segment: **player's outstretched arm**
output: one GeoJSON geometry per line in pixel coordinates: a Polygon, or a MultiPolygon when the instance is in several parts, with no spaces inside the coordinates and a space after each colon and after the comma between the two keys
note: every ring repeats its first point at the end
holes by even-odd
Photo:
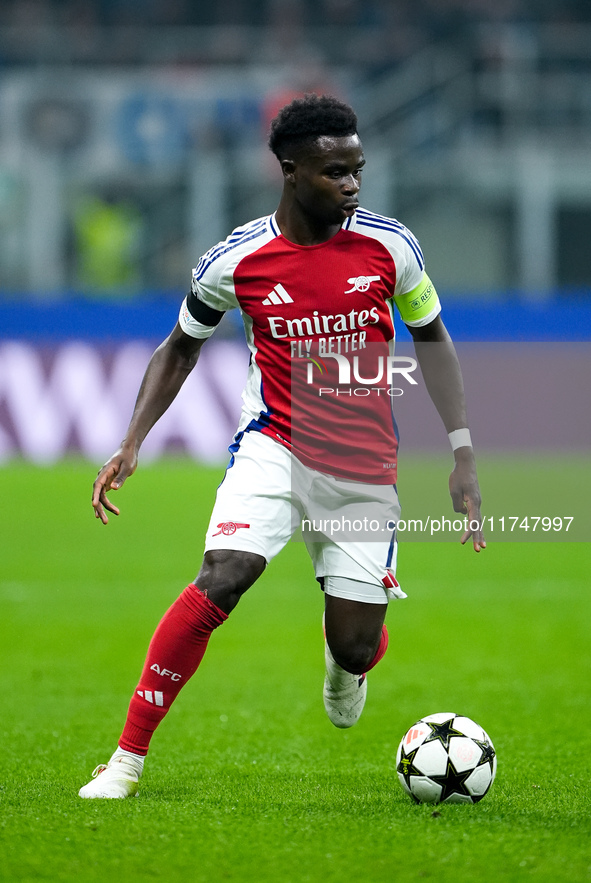
{"type": "MultiPolygon", "coordinates": [[[[430,396],[448,432],[468,427],[462,374],[455,347],[439,315],[430,324],[420,327],[407,326],[413,338],[418,361],[430,396]]],[[[449,480],[449,487],[454,511],[467,516],[468,528],[460,539],[463,545],[472,537],[473,549],[478,552],[487,546],[482,531],[481,498],[473,449],[469,446],[461,446],[454,451],[455,466],[449,480]]]]}
{"type": "Polygon", "coordinates": [[[107,524],[108,520],[107,511],[119,516],[119,510],[109,499],[106,493],[110,490],[118,490],[136,469],[140,447],[149,431],[174,400],[197,361],[203,341],[186,335],[177,323],[171,334],[156,350],[151,358],[142,381],[132,417],[122,445],[102,467],[93,485],[92,503],[96,518],[107,524]]]}

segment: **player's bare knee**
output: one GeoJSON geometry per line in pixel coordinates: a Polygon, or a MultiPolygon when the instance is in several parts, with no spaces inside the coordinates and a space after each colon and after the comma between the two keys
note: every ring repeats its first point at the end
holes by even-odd
{"type": "Polygon", "coordinates": [[[211,550],[206,553],[200,570],[195,580],[197,586],[214,604],[227,613],[235,607],[243,593],[259,578],[266,566],[266,562],[263,556],[253,553],[234,550],[211,550]]]}
{"type": "Polygon", "coordinates": [[[350,646],[341,646],[337,645],[334,647],[329,643],[330,648],[334,659],[343,669],[353,674],[362,674],[366,672],[374,659],[377,647],[372,644],[362,641],[350,646]]]}

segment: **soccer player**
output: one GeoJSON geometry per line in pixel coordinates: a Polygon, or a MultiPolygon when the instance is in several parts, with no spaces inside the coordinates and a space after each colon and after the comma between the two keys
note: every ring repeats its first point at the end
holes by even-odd
{"type": "Polygon", "coordinates": [[[230,447],[231,459],[214,504],[200,571],[164,616],[154,633],[118,746],[108,764],[99,766],[79,793],[83,798],[123,798],[136,795],[151,737],[181,689],[198,668],[209,639],[300,525],[325,599],[325,710],[335,727],[349,727],[359,719],[365,701],[368,672],[382,659],[389,641],[384,621],[389,599],[405,597],[395,577],[397,519],[396,470],[397,439],[389,395],[394,305],[410,330],[426,386],[448,432],[456,460],[449,484],[454,509],[471,521],[461,541],[471,539],[476,552],[486,547],[480,527],[480,494],[465,408],[462,378],[456,352],[440,316],[439,298],[427,275],[418,241],[403,224],[360,208],[358,201],[364,157],[353,109],[333,97],[309,95],[284,107],[271,124],[269,146],[280,162],[284,185],[277,212],[242,226],[203,256],[193,272],[191,291],[182,304],[177,326],[151,357],[122,446],[101,469],[93,486],[94,515],[106,525],[109,513],[120,514],[107,492],[119,489],[136,468],[140,447],[149,430],[168,408],[197,361],[201,347],[229,308],[240,308],[251,356],[240,426],[230,447]],[[353,536],[349,525],[364,522],[377,531],[353,536]],[[373,352],[378,369],[373,378],[368,363],[373,352]],[[342,529],[331,531],[337,513],[342,529]]]}

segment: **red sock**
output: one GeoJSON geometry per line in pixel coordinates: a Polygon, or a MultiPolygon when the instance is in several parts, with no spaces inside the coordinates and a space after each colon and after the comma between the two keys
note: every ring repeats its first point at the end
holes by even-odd
{"type": "Polygon", "coordinates": [[[151,641],[139,683],[130,702],[126,723],[119,744],[122,749],[141,755],[146,755],[152,735],[181,689],[197,669],[204,655],[211,633],[227,619],[227,615],[208,599],[194,584],[190,584],[168,610],[160,622],[151,641]]]}
{"type": "Polygon", "coordinates": [[[369,671],[378,664],[385,654],[388,646],[388,632],[385,624],[383,624],[381,636],[377,652],[365,672],[369,671]]]}

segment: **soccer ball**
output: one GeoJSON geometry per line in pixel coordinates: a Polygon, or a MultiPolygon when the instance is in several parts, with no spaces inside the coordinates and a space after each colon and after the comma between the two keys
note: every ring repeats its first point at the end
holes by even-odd
{"type": "Polygon", "coordinates": [[[436,713],[423,718],[416,722],[403,737],[397,751],[396,766],[400,784],[416,803],[475,803],[481,800],[488,791],[495,777],[497,764],[495,750],[487,733],[470,718],[452,713],[436,713]]]}

